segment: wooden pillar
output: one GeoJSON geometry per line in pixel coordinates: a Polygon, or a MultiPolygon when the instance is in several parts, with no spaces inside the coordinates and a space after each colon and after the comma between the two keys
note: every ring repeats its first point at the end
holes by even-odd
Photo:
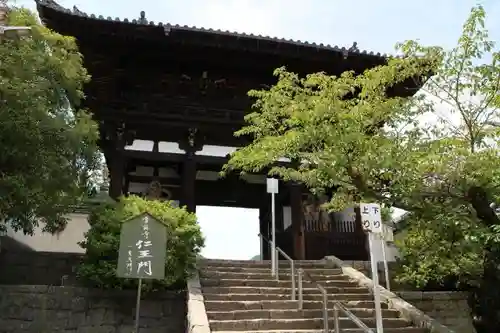
{"type": "Polygon", "coordinates": [[[124,181],[124,177],[126,168],[124,154],[125,142],[123,133],[118,132],[113,135],[113,139],[109,142],[108,159],[109,157],[108,165],[110,180],[109,189],[109,193],[110,197],[116,200],[123,194],[124,181]]]}
{"type": "Polygon", "coordinates": [[[182,172],[182,195],[181,206],[186,206],[189,212],[196,212],[195,186],[196,182],[196,175],[197,171],[196,169],[195,152],[187,152],[183,163],[182,172]]]}
{"type": "Polygon", "coordinates": [[[304,227],[303,224],[302,195],[302,185],[295,183],[290,183],[290,198],[291,212],[292,228],[294,251],[294,258],[297,260],[302,260],[306,259],[304,227]]]}
{"type": "Polygon", "coordinates": [[[123,163],[124,161],[122,157],[119,153],[115,152],[111,158],[111,166],[109,171],[110,173],[110,177],[109,196],[116,200],[121,196],[123,188],[123,182],[124,170],[123,163]]]}
{"type": "Polygon", "coordinates": [[[192,212],[196,212],[196,178],[197,170],[195,156],[196,152],[201,150],[203,146],[203,143],[199,135],[198,130],[194,128],[189,128],[186,139],[179,142],[179,148],[185,150],[185,156],[181,170],[181,185],[182,183],[181,192],[181,197],[180,204],[187,207],[188,211],[192,212]]]}
{"type": "Polygon", "coordinates": [[[128,196],[129,189],[130,185],[130,180],[127,174],[126,176],[125,174],[124,179],[124,180],[122,192],[123,195],[128,196]]]}

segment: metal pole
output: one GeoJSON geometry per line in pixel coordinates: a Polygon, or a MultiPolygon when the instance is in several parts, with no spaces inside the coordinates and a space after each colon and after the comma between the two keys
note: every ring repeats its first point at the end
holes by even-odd
{"type": "Polygon", "coordinates": [[[143,279],[139,278],[138,283],[137,297],[136,304],[135,324],[135,332],[133,333],[139,333],[139,326],[140,308],[141,293],[142,285],[142,280],[143,279]]]}
{"type": "Polygon", "coordinates": [[[376,323],[377,333],[383,333],[383,328],[382,315],[380,295],[379,282],[377,262],[376,258],[374,254],[374,236],[372,232],[368,232],[370,252],[370,257],[372,274],[373,288],[375,306],[376,318],[376,323]]]}
{"type": "Polygon", "coordinates": [[[324,327],[324,331],[325,333],[329,333],[328,313],[328,299],[327,294],[325,290],[322,290],[323,296],[323,313],[324,327]]]}
{"type": "Polygon", "coordinates": [[[303,275],[302,269],[299,268],[298,271],[298,294],[299,310],[302,310],[303,308],[303,275]]]}
{"type": "MultiPolygon", "coordinates": [[[[276,266],[275,274],[276,280],[279,281],[279,268],[276,264],[275,268],[276,266]]],[[[277,248],[275,246],[275,251],[272,252],[275,253],[275,258],[278,259],[279,257],[279,253],[277,248]]]]}
{"type": "Polygon", "coordinates": [[[271,240],[272,246],[272,259],[271,257],[273,276],[277,270],[278,263],[277,262],[278,259],[276,253],[276,239],[275,234],[276,230],[275,211],[275,193],[271,193],[271,223],[271,230],[272,236],[271,240]]]}
{"type": "Polygon", "coordinates": [[[334,329],[335,333],[340,333],[340,328],[339,315],[339,311],[337,306],[335,304],[334,307],[334,329]]]}
{"type": "Polygon", "coordinates": [[[292,296],[291,298],[294,302],[296,299],[296,293],[295,276],[295,268],[294,261],[291,261],[291,280],[292,296]]]}
{"type": "Polygon", "coordinates": [[[386,242],[384,237],[381,238],[382,242],[382,251],[384,267],[385,275],[385,283],[386,289],[390,291],[390,286],[389,271],[387,259],[386,254],[386,242]]]}

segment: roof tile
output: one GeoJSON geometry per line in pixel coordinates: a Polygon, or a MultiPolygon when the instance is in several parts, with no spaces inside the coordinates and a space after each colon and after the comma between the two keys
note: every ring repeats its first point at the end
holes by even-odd
{"type": "Polygon", "coordinates": [[[88,14],[80,10],[75,6],[71,9],[63,7],[53,0],[35,0],[38,8],[43,7],[48,8],[71,15],[100,20],[113,21],[128,24],[146,25],[164,27],[167,36],[173,30],[182,30],[187,31],[209,33],[227,36],[249,38],[257,40],[267,41],[279,43],[279,42],[294,45],[331,51],[341,52],[346,56],[350,54],[354,54],[367,55],[382,58],[387,58],[391,56],[379,53],[369,52],[365,50],[359,50],[355,41],[350,48],[341,47],[334,45],[296,40],[275,37],[233,32],[226,30],[214,29],[201,27],[173,24],[160,22],[155,24],[153,21],[147,21],[143,10],[139,19],[130,20],[126,18],[122,20],[117,17],[113,20],[109,15],[106,19],[101,15],[97,16],[94,14],[88,14]]]}

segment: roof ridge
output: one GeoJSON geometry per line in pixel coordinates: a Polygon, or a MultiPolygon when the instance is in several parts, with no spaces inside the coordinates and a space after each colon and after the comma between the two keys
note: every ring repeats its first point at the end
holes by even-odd
{"type": "Polygon", "coordinates": [[[132,19],[124,18],[123,20],[118,17],[113,18],[109,16],[105,18],[103,15],[88,14],[80,10],[75,6],[71,9],[63,7],[53,0],[35,0],[37,7],[41,6],[71,15],[98,20],[137,25],[163,27],[167,35],[173,30],[184,30],[198,32],[212,33],[222,35],[240,37],[263,40],[263,41],[278,42],[293,44],[298,46],[307,47],[342,53],[346,57],[349,55],[364,55],[382,58],[389,58],[394,56],[383,53],[364,50],[359,50],[355,41],[352,46],[348,48],[335,45],[274,37],[266,35],[258,35],[251,33],[241,33],[234,31],[225,30],[183,25],[150,21],[146,20],[145,12],[141,10],[139,19],[132,19]]]}

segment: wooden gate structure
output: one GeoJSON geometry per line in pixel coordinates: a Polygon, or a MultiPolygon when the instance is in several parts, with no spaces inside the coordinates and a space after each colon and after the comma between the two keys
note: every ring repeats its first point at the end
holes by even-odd
{"type": "MultiPolygon", "coordinates": [[[[246,207],[260,209],[261,233],[268,235],[270,217],[269,201],[265,186],[265,174],[242,178],[234,175],[221,180],[217,176],[228,157],[207,156],[198,154],[206,145],[239,147],[247,145],[253,139],[248,137],[236,137],[232,134],[245,124],[244,117],[251,107],[252,101],[246,93],[250,90],[273,85],[276,79],[272,74],[273,70],[282,66],[300,75],[323,71],[334,76],[349,70],[359,73],[387,62],[387,56],[358,50],[355,44],[349,48],[208,29],[150,22],[144,12],[130,20],[88,14],[75,7],[71,9],[64,8],[52,0],[36,0],[39,15],[45,25],[58,33],[75,37],[92,80],[85,87],[84,106],[89,109],[99,124],[101,148],[105,156],[110,178],[110,195],[114,198],[140,191],[154,181],[160,183],[169,199],[177,200],[191,211],[195,211],[197,205],[246,207]],[[150,152],[127,149],[136,139],[153,142],[150,152]],[[160,146],[166,142],[178,143],[182,153],[161,152],[160,146]],[[137,170],[146,168],[153,171],[143,175],[137,170]]],[[[302,195],[308,191],[299,184],[281,182],[277,203],[277,243],[296,259],[317,259],[330,253],[346,259],[366,259],[364,239],[357,224],[349,230],[341,224],[326,230],[318,229],[316,222],[304,221],[302,195]],[[291,206],[291,227],[285,231],[282,211],[284,206],[291,206]]],[[[392,95],[407,96],[414,94],[419,88],[413,79],[390,90],[392,95]]]]}

